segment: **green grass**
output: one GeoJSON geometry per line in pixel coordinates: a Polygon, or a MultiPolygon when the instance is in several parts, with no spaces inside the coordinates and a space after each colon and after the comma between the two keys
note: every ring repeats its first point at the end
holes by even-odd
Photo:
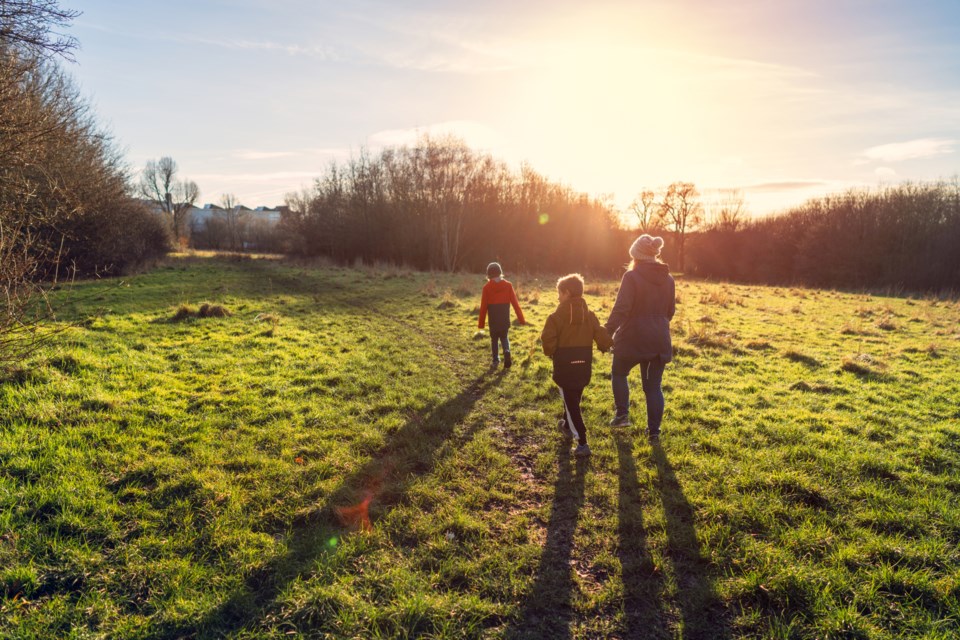
{"type": "MultiPolygon", "coordinates": [[[[599,356],[584,405],[594,457],[575,461],[554,428],[560,401],[536,338],[555,301],[552,279],[513,278],[530,325],[511,330],[516,364],[509,372],[488,369],[488,340],[475,329],[482,276],[415,273],[396,268],[343,269],[259,260],[180,258],[125,281],[87,282],[57,294],[61,322],[72,324],[55,343],[0,381],[0,636],[18,638],[418,637],[427,638],[952,638],[960,634],[960,329],[960,305],[953,301],[894,298],[811,290],[680,282],[674,332],[677,358],[665,371],[666,413],[661,447],[651,447],[637,428],[610,430],[609,356],[599,356]]],[[[588,282],[588,303],[605,320],[617,283],[588,282]]],[[[644,422],[642,395],[635,380],[631,412],[636,425],[644,422]]]]}

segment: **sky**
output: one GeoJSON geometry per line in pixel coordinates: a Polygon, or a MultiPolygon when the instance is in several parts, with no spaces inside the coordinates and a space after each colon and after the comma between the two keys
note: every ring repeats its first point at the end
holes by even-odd
{"type": "Polygon", "coordinates": [[[390,146],[412,144],[421,134],[456,134],[470,146],[518,168],[524,162],[548,178],[626,208],[642,189],[661,189],[678,180],[696,183],[708,207],[730,189],[741,190],[749,215],[770,215],[826,193],[953,178],[960,170],[960,1],[947,0],[635,0],[627,2],[550,0],[416,1],[220,0],[61,0],[61,5],[83,11],[68,30],[81,45],[68,69],[135,173],[149,160],[171,155],[182,176],[198,182],[202,202],[217,202],[228,192],[248,206],[283,204],[285,194],[307,187],[336,163],[390,146]]]}

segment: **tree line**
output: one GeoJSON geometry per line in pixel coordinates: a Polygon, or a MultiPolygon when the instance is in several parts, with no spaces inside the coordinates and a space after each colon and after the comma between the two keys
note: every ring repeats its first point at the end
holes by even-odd
{"type": "Polygon", "coordinates": [[[30,330],[38,309],[36,301],[48,283],[76,275],[115,274],[167,250],[167,235],[161,223],[129,195],[129,181],[123,160],[59,64],[69,59],[77,43],[70,37],[59,34],[79,13],[61,8],[55,0],[5,0],[0,3],[0,295],[4,296],[0,324],[0,364],[22,355],[18,348],[31,343],[30,330]]]}
{"type": "Polygon", "coordinates": [[[516,171],[487,154],[474,151],[458,138],[422,136],[415,145],[389,148],[375,155],[365,152],[344,163],[332,163],[325,175],[317,179],[311,188],[286,197],[287,209],[281,223],[290,236],[290,251],[303,255],[324,255],[343,262],[380,261],[406,264],[420,269],[481,271],[489,261],[502,260],[506,270],[564,271],[569,270],[610,273],[624,264],[630,234],[619,226],[615,210],[608,202],[576,192],[567,186],[550,181],[526,165],[516,171]]]}
{"type": "Polygon", "coordinates": [[[766,284],[800,284],[816,287],[871,289],[883,288],[916,291],[959,290],[960,286],[960,181],[955,180],[903,185],[873,190],[855,190],[812,200],[783,214],[762,219],[710,225],[690,237],[690,273],[697,276],[766,284]]]}
{"type": "Polygon", "coordinates": [[[642,189],[627,212],[618,212],[609,201],[588,196],[545,178],[527,165],[515,171],[486,154],[473,151],[458,138],[422,136],[414,145],[386,149],[375,155],[365,152],[345,163],[333,163],[311,188],[288,195],[282,224],[288,251],[303,255],[324,255],[342,262],[396,262],[423,269],[480,271],[491,259],[503,260],[511,270],[613,274],[622,270],[630,242],[640,232],[664,235],[669,239],[663,255],[675,271],[693,276],[756,283],[848,288],[889,288],[922,291],[960,288],[960,181],[910,184],[875,190],[854,190],[813,200],[783,213],[755,220],[747,216],[742,191],[723,190],[707,204],[694,183],[679,180],[660,190],[642,189]],[[629,226],[630,212],[637,222],[629,226]]]}

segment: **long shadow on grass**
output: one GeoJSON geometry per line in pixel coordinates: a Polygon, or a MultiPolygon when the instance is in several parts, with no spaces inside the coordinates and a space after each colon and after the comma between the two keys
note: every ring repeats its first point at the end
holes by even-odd
{"type": "Polygon", "coordinates": [[[624,592],[623,611],[626,627],[625,638],[671,638],[667,619],[662,607],[663,585],[662,574],[658,574],[649,551],[646,532],[643,522],[643,499],[638,479],[632,439],[624,431],[616,431],[614,436],[619,462],[618,530],[619,537],[618,554],[621,565],[624,592]]]}
{"type": "Polygon", "coordinates": [[[498,373],[485,373],[465,385],[459,394],[434,408],[428,414],[413,416],[399,429],[387,437],[385,445],[363,466],[344,480],[316,511],[294,523],[287,542],[287,553],[270,561],[246,577],[244,585],[223,603],[201,619],[178,624],[161,624],[150,637],[168,639],[221,637],[241,629],[256,630],[258,623],[274,614],[278,598],[289,584],[315,570],[317,561],[335,548],[331,543],[349,530],[368,527],[382,514],[401,501],[415,479],[430,472],[449,451],[460,449],[472,436],[476,425],[459,434],[454,431],[489,389],[498,385],[505,373],[502,368],[498,373]],[[456,435],[457,441],[450,446],[443,447],[456,435]]]}
{"type": "Polygon", "coordinates": [[[571,624],[573,617],[571,602],[573,583],[570,564],[579,512],[584,500],[585,475],[588,468],[587,459],[577,459],[575,467],[571,465],[569,443],[562,441],[558,450],[559,466],[558,475],[554,489],[554,500],[547,528],[546,541],[542,552],[534,585],[516,622],[506,631],[505,638],[533,638],[555,640],[572,638],[571,624]]]}
{"type": "Polygon", "coordinates": [[[713,589],[707,560],[703,556],[696,534],[693,509],[684,494],[665,452],[658,442],[652,446],[652,458],[657,470],[658,477],[656,483],[661,496],[665,516],[667,535],[667,551],[677,582],[677,599],[682,619],[683,630],[682,637],[686,639],[714,639],[731,637],[724,611],[713,589]]]}

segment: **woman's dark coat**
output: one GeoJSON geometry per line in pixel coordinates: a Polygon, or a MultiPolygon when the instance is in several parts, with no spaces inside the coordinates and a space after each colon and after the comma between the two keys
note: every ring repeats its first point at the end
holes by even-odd
{"type": "Polygon", "coordinates": [[[667,265],[661,262],[638,262],[635,267],[624,274],[614,307],[605,326],[614,339],[613,351],[616,356],[638,361],[659,358],[664,364],[672,360],[672,347],[669,324],[675,313],[675,284],[667,265]]]}

